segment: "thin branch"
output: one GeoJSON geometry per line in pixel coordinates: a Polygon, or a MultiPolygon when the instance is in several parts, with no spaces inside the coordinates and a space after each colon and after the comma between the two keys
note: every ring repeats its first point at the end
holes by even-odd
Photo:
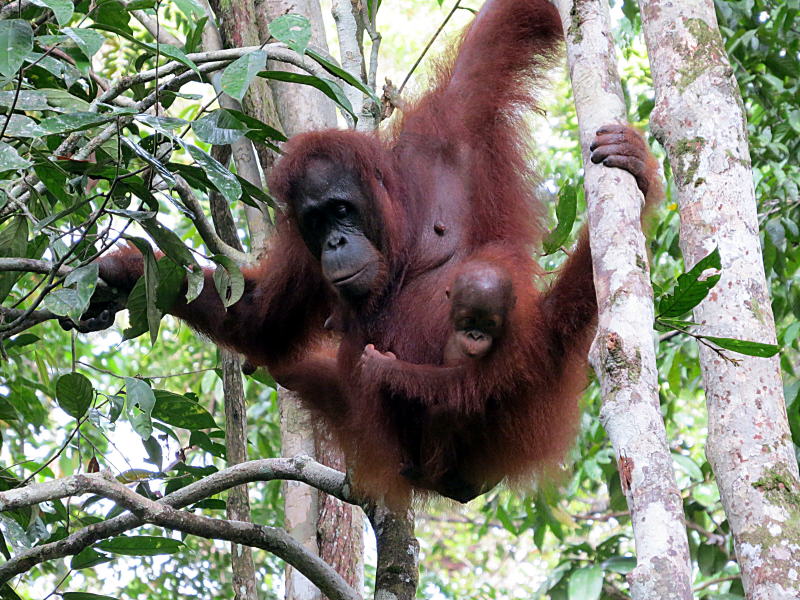
{"type": "MultiPolygon", "coordinates": [[[[132,10],[131,13],[153,37],[161,44],[170,45],[180,48],[184,45],[176,36],[160,27],[158,23],[142,10],[132,10]]],[[[126,0],[122,0],[122,4],[127,7],[128,3],[126,0]]]]}
{"type": "Polygon", "coordinates": [[[397,94],[401,94],[410,78],[429,50],[434,42],[455,13],[460,7],[461,0],[457,0],[455,4],[431,38],[409,71],[399,88],[397,94]]]}
{"type": "MultiPolygon", "coordinates": [[[[360,501],[353,496],[344,474],[320,464],[305,455],[292,458],[266,459],[248,461],[220,471],[165,496],[157,503],[176,508],[182,508],[235,486],[255,481],[290,480],[304,482],[347,503],[361,505],[360,501]]],[[[55,542],[47,543],[21,552],[0,566],[0,584],[46,561],[74,555],[101,539],[105,539],[142,525],[146,521],[133,514],[124,514],[117,517],[91,525],[55,542]]],[[[72,495],[65,487],[77,485],[70,481],[75,478],[97,478],[98,474],[86,474],[58,480],[0,492],[0,512],[72,495]]]]}
{"type": "Polygon", "coordinates": [[[207,247],[215,254],[222,254],[230,258],[240,265],[248,262],[249,258],[247,254],[230,246],[221,239],[205,216],[201,204],[188,184],[182,177],[176,175],[176,190],[185,206],[189,211],[191,219],[207,247]]]}
{"type": "MultiPolygon", "coordinates": [[[[135,492],[116,480],[109,472],[77,475],[64,479],[11,490],[17,497],[17,502],[8,502],[9,506],[30,506],[46,500],[75,495],[93,493],[112,500],[132,513],[143,522],[211,539],[220,539],[266,550],[285,560],[301,572],[327,596],[337,600],[360,600],[360,596],[353,590],[335,570],[319,558],[309,552],[282,529],[249,523],[212,518],[177,509],[161,501],[153,501],[135,492]]],[[[0,507],[5,504],[0,496],[0,507]]]]}

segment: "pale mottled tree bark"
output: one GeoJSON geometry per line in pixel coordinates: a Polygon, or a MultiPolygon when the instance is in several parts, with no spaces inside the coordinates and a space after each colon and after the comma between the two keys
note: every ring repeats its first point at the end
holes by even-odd
{"type": "MultiPolygon", "coordinates": [[[[712,0],[684,0],[680,3],[660,0],[639,0],[656,94],[656,105],[652,117],[652,129],[667,150],[673,170],[681,218],[681,246],[687,268],[718,246],[722,263],[721,280],[693,314],[701,332],[712,335],[769,343],[776,342],[773,316],[763,268],[745,117],[741,97],[720,35],[712,0]]],[[[700,357],[708,408],[709,435],[707,450],[731,529],[747,598],[758,600],[800,598],[800,513],[798,471],[787,420],[778,360],[735,355],[738,367],[701,344],[700,357]]]]}
{"type": "Polygon", "coordinates": [[[601,418],[614,447],[623,488],[630,509],[636,546],[637,566],[628,576],[634,600],[692,599],[690,558],[680,494],[677,487],[659,404],[657,375],[653,337],[653,299],[645,241],[640,225],[643,200],[632,175],[589,162],[589,146],[599,126],[627,121],[610,28],[607,0],[557,0],[566,35],[569,66],[578,116],[585,169],[585,185],[599,316],[598,331],[590,356],[601,383],[603,399],[601,418]]]}

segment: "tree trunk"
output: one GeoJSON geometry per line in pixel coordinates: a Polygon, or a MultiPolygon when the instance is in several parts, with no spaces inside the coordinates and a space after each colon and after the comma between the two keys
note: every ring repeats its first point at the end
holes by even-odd
{"type": "MultiPolygon", "coordinates": [[[[286,488],[286,526],[288,531],[309,549],[313,548],[324,561],[334,566],[340,574],[360,592],[363,585],[363,518],[360,508],[344,504],[302,484],[288,482],[286,488]]],[[[320,92],[307,86],[277,82],[270,83],[277,102],[278,114],[285,133],[290,136],[310,130],[336,127],[336,116],[333,104],[320,92]]],[[[307,414],[299,408],[297,396],[281,389],[283,444],[282,455],[308,454],[316,457],[330,467],[343,468],[344,462],[338,449],[328,448],[321,453],[319,444],[315,445],[315,432],[307,420],[307,414]]],[[[312,44],[327,52],[328,47],[323,27],[321,9],[317,0],[308,0],[290,3],[285,0],[258,0],[258,25],[263,39],[267,39],[269,21],[278,16],[290,12],[308,17],[312,28],[312,44]]],[[[286,599],[303,600],[319,597],[317,589],[309,590],[306,584],[311,585],[302,575],[287,567],[286,599]]]]}
{"type": "MultiPolygon", "coordinates": [[[[721,281],[694,311],[694,320],[704,334],[768,343],[777,341],[759,244],[756,205],[743,103],[717,24],[712,0],[685,0],[679,3],[656,0],[639,0],[656,94],[656,106],[651,117],[654,132],[667,150],[674,175],[681,218],[681,246],[687,269],[717,247],[722,261],[721,281]]],[[[709,430],[707,456],[716,477],[724,509],[734,537],[735,548],[747,597],[756,600],[800,598],[800,517],[798,471],[787,420],[778,360],[735,355],[736,364],[701,344],[700,357],[707,402],[709,430]]]]}
{"type": "Polygon", "coordinates": [[[657,374],[653,337],[653,299],[645,241],[641,231],[642,197],[631,174],[591,163],[589,147],[600,125],[626,122],[626,110],[616,64],[607,0],[557,1],[563,21],[583,152],[587,203],[599,317],[598,330],[590,356],[601,383],[603,399],[601,418],[614,447],[622,485],[630,510],[636,545],[637,567],[627,576],[634,600],[664,599],[685,600],[692,599],[690,558],[680,493],[676,484],[659,403],[657,374]]]}

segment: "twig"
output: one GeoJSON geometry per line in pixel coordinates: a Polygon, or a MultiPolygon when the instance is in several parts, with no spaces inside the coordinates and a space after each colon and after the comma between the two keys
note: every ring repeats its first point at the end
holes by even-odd
{"type": "Polygon", "coordinates": [[[418,58],[412,66],[402,83],[398,89],[398,95],[401,94],[413,73],[419,65],[431,47],[434,42],[451,18],[460,7],[461,0],[457,0],[455,4],[428,42],[418,58]]]}

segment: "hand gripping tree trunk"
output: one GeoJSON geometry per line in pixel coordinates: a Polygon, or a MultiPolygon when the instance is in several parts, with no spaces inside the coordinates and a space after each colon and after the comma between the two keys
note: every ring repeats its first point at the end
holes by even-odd
{"type": "Polygon", "coordinates": [[[585,169],[585,184],[599,317],[598,332],[590,356],[601,383],[603,398],[601,418],[614,447],[634,529],[638,565],[628,576],[633,599],[689,600],[692,596],[690,559],[680,493],[676,485],[659,404],[656,366],[652,332],[653,298],[644,239],[640,228],[642,199],[632,176],[620,170],[592,164],[589,160],[589,145],[600,125],[626,121],[626,111],[618,75],[609,20],[607,0],[557,0],[566,35],[569,65],[579,122],[585,169]]]}
{"type": "MultiPolygon", "coordinates": [[[[756,205],[743,105],[717,24],[712,0],[684,0],[680,3],[657,0],[640,0],[642,19],[656,93],[656,106],[651,120],[655,133],[667,150],[674,174],[681,217],[681,246],[687,268],[718,246],[722,263],[721,280],[694,312],[694,320],[710,335],[770,343],[775,343],[775,330],[759,244],[756,205]]],[[[747,598],[760,600],[800,598],[800,511],[798,473],[787,420],[778,359],[736,356],[738,366],[701,345],[700,357],[708,408],[709,435],[706,453],[713,469],[734,538],[736,553],[747,598]]]]}

